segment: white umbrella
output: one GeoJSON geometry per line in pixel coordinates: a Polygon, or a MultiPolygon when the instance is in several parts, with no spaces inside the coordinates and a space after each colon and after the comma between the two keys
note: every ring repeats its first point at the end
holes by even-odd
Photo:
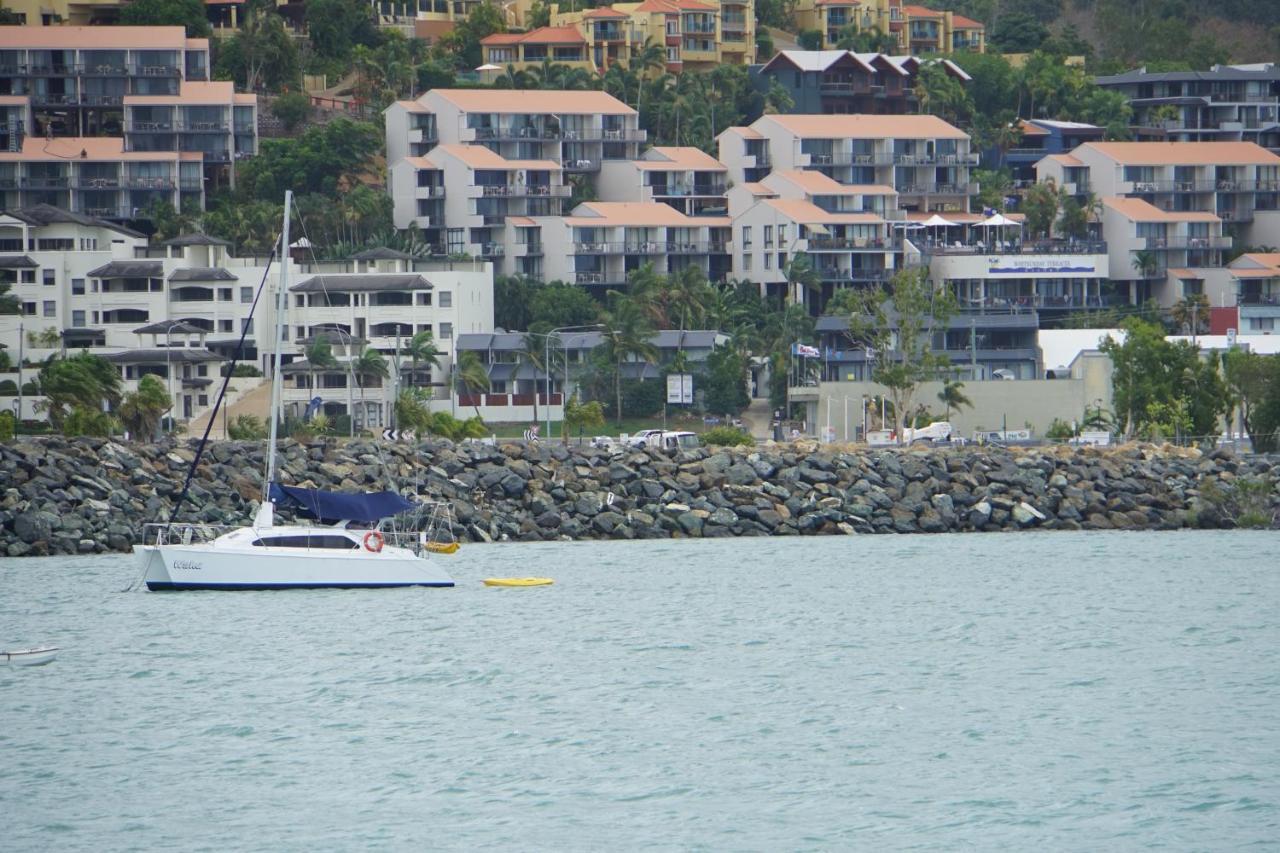
{"type": "Polygon", "coordinates": [[[977,223],[983,226],[1016,226],[1021,227],[1022,223],[1016,220],[1011,219],[998,212],[997,212],[990,217],[977,223]]]}
{"type": "Polygon", "coordinates": [[[959,224],[946,219],[936,213],[921,223],[921,227],[952,227],[959,224]]]}

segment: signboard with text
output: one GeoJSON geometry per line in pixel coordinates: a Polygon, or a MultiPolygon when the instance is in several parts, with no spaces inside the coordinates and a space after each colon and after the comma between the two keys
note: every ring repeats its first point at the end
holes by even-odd
{"type": "Polygon", "coordinates": [[[668,374],[667,379],[667,404],[693,404],[693,378],[691,374],[668,374]]]}

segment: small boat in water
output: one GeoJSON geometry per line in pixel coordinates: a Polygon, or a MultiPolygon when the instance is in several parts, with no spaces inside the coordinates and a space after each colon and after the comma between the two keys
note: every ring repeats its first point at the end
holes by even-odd
{"type": "Polygon", "coordinates": [[[484,585],[498,587],[527,587],[549,585],[553,584],[554,580],[550,578],[540,577],[527,577],[525,578],[489,578],[483,580],[484,585]]]}
{"type": "Polygon", "coordinates": [[[60,650],[58,647],[38,647],[35,648],[0,652],[0,663],[5,663],[11,666],[25,666],[25,667],[46,665],[54,660],[60,650]]]}

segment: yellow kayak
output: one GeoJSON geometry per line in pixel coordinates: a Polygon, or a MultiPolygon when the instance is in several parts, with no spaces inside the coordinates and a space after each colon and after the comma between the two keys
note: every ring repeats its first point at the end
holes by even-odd
{"type": "Polygon", "coordinates": [[[461,546],[456,542],[442,543],[444,542],[428,542],[426,546],[426,550],[431,553],[444,554],[452,554],[457,552],[461,546]]]}
{"type": "Polygon", "coordinates": [[[554,584],[554,580],[550,578],[540,577],[527,577],[525,578],[489,578],[483,580],[484,585],[488,586],[505,587],[528,587],[554,584]]]}

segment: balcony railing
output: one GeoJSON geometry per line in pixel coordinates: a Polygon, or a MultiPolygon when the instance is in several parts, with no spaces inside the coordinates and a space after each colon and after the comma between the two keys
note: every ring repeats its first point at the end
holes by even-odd
{"type": "Polygon", "coordinates": [[[728,243],[723,241],[657,241],[623,242],[595,241],[597,242],[578,242],[573,244],[573,253],[580,255],[613,255],[617,254],[632,255],[692,254],[724,253],[728,251],[728,243]]]}
{"type": "Polygon", "coordinates": [[[514,185],[483,185],[482,189],[484,197],[512,197],[531,196],[554,197],[569,197],[572,193],[572,186],[563,185],[526,184],[518,184],[514,185]]]}
{"type": "Polygon", "coordinates": [[[128,218],[133,214],[130,208],[104,207],[86,207],[80,212],[92,217],[102,219],[121,219],[128,218]]]}
{"type": "Polygon", "coordinates": [[[978,184],[945,184],[925,183],[923,184],[909,184],[898,187],[898,193],[906,195],[912,194],[945,195],[967,195],[977,193],[978,184]]]}
{"type": "Polygon", "coordinates": [[[563,161],[562,167],[565,172],[575,173],[578,172],[595,172],[600,170],[600,161],[590,159],[580,158],[578,159],[567,159],[563,161]]]}
{"type": "Polygon", "coordinates": [[[83,189],[118,189],[121,185],[121,180],[117,177],[93,177],[81,176],[76,181],[76,187],[83,189]]]}
{"type": "Polygon", "coordinates": [[[134,121],[129,124],[128,128],[130,132],[152,133],[157,132],[173,132],[174,126],[172,122],[145,121],[134,121]]]}
{"type": "Polygon", "coordinates": [[[163,64],[155,65],[146,65],[136,64],[130,67],[134,76],[149,77],[177,77],[181,75],[180,69],[176,66],[163,64]]]}
{"type": "Polygon", "coordinates": [[[500,243],[492,242],[481,245],[481,256],[486,258],[497,257],[501,257],[505,255],[505,245],[500,243]]]}
{"type": "Polygon", "coordinates": [[[1217,182],[1213,181],[1183,180],[1174,180],[1172,181],[1161,181],[1139,182],[1134,184],[1134,193],[1194,193],[1213,192],[1218,189],[1217,182]]]}
{"type": "Polygon", "coordinates": [[[1233,238],[1229,236],[1214,236],[1211,237],[1146,238],[1145,242],[1147,250],[1219,249],[1230,249],[1233,244],[1233,238]]]}
{"type": "Polygon", "coordinates": [[[23,188],[47,188],[58,189],[70,187],[70,178],[66,176],[40,175],[28,176],[21,179],[21,184],[23,188]]]}
{"type": "Polygon", "coordinates": [[[846,238],[810,237],[807,244],[810,251],[844,251],[867,250],[881,250],[898,248],[901,244],[881,239],[865,238],[846,238]]]}
{"type": "Polygon", "coordinates": [[[508,127],[481,127],[473,129],[477,140],[511,140],[584,141],[628,141],[643,142],[647,137],[647,131],[637,129],[599,129],[595,128],[569,130],[558,128],[508,127]]]}
{"type": "Polygon", "coordinates": [[[31,63],[27,73],[33,76],[71,76],[80,74],[83,69],[81,65],[73,63],[31,63]]]}
{"type": "Polygon", "coordinates": [[[128,68],[125,64],[97,63],[85,65],[82,72],[85,76],[126,76],[128,73],[128,68]]]}
{"type": "Polygon", "coordinates": [[[445,187],[438,185],[429,185],[425,186],[417,186],[415,189],[415,196],[422,199],[429,198],[443,198],[445,195],[445,187]]]}
{"type": "Polygon", "coordinates": [[[820,82],[820,91],[824,94],[842,94],[846,95],[861,94],[870,94],[872,85],[867,81],[829,81],[825,80],[820,82]]]}
{"type": "Polygon", "coordinates": [[[1216,192],[1280,192],[1280,180],[1218,180],[1215,185],[1216,192]]]}
{"type": "Polygon", "coordinates": [[[1107,253],[1107,243],[1103,241],[1000,242],[996,241],[989,244],[982,242],[958,245],[939,242],[918,241],[913,240],[914,244],[927,254],[938,255],[996,254],[1005,255],[1013,254],[1022,255],[1098,255],[1107,253]]]}
{"type": "Polygon", "coordinates": [[[1271,307],[1280,306],[1280,292],[1272,294],[1270,293],[1252,293],[1239,295],[1237,301],[1238,305],[1243,306],[1250,306],[1271,307]]]}
{"type": "Polygon", "coordinates": [[[727,190],[726,186],[717,184],[696,184],[692,185],[666,184],[664,185],[652,185],[652,194],[656,197],[669,196],[673,197],[696,196],[722,196],[727,190]]]}
{"type": "Polygon", "coordinates": [[[230,123],[227,121],[183,121],[178,123],[178,130],[186,132],[214,132],[225,133],[230,131],[230,123]]]}
{"type": "Polygon", "coordinates": [[[891,279],[895,271],[880,269],[860,269],[856,268],[845,270],[834,268],[820,268],[819,273],[822,281],[830,283],[870,283],[887,281],[891,279]]]}
{"type": "Polygon", "coordinates": [[[151,177],[128,177],[125,181],[125,186],[130,189],[155,190],[172,190],[174,187],[174,182],[172,178],[168,177],[151,177]]]}

